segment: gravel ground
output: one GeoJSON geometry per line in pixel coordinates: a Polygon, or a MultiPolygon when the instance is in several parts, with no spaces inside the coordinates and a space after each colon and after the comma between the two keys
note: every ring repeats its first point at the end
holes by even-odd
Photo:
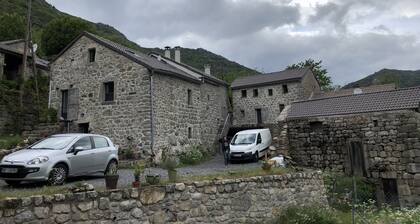
{"type": "MultiPolygon", "coordinates": [[[[255,168],[261,166],[257,163],[253,162],[240,162],[226,166],[224,164],[222,155],[217,155],[212,159],[201,164],[193,166],[188,166],[177,169],[179,175],[206,175],[213,174],[219,172],[244,169],[255,168]]],[[[93,185],[96,187],[105,187],[103,175],[98,175],[94,176],[90,176],[73,178],[68,179],[66,186],[71,186],[79,182],[88,183],[93,185]]],[[[120,176],[118,186],[121,187],[125,187],[131,185],[133,178],[133,171],[128,169],[122,169],[118,171],[120,176]]],[[[158,174],[163,178],[167,178],[167,171],[163,169],[159,168],[150,168],[145,171],[145,173],[158,174]]],[[[40,183],[24,183],[18,188],[38,188],[44,185],[40,183]]],[[[16,188],[9,187],[5,182],[0,180],[0,191],[16,190],[16,188]]]]}

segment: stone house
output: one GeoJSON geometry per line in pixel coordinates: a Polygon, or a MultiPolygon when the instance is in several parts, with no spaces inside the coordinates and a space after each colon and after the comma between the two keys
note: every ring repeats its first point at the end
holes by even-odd
{"type": "Polygon", "coordinates": [[[51,63],[51,78],[50,89],[51,107],[58,109],[61,120],[69,123],[73,131],[97,133],[107,135],[117,144],[124,149],[130,148],[143,157],[153,156],[158,160],[161,155],[162,149],[169,148],[176,150],[183,150],[193,145],[202,145],[210,150],[217,140],[219,132],[226,118],[228,106],[227,95],[227,84],[213,76],[189,67],[181,62],[180,49],[176,47],[174,59],[156,54],[147,55],[125,47],[95,35],[85,32],[78,37],[61,52],[51,63]]]}
{"type": "Polygon", "coordinates": [[[266,127],[277,123],[276,120],[282,111],[292,102],[307,99],[320,92],[320,86],[313,73],[307,68],[302,69],[294,69],[258,75],[243,77],[234,80],[231,86],[232,90],[233,114],[233,127],[266,127]]]}
{"type": "Polygon", "coordinates": [[[419,111],[420,95],[420,87],[356,94],[302,101],[292,103],[286,119],[289,145],[289,153],[297,164],[304,166],[329,170],[334,170],[365,177],[375,183],[377,187],[377,197],[379,201],[395,205],[408,206],[415,206],[420,204],[420,115],[419,111]]]}

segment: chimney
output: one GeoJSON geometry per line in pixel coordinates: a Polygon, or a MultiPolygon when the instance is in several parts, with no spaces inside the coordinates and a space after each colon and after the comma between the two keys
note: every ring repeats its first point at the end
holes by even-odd
{"type": "Polygon", "coordinates": [[[165,57],[170,59],[171,57],[170,47],[168,46],[165,47],[164,55],[165,57]]]}
{"type": "Polygon", "coordinates": [[[181,55],[180,48],[181,47],[177,46],[173,49],[175,49],[175,53],[174,60],[179,63],[181,63],[181,55]]]}
{"type": "Polygon", "coordinates": [[[211,65],[209,64],[205,64],[204,67],[204,73],[208,75],[211,75],[211,65]]]}

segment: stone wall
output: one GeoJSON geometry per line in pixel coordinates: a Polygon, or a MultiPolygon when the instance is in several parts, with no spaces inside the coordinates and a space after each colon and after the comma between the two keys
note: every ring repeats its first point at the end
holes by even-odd
{"type": "Polygon", "coordinates": [[[313,173],[301,173],[247,178],[232,180],[222,180],[172,184],[164,186],[143,187],[139,190],[135,189],[118,190],[107,192],[92,192],[69,194],[59,194],[48,196],[38,196],[16,199],[7,199],[0,202],[0,223],[8,224],[21,223],[148,223],[156,224],[161,223],[260,223],[270,220],[277,213],[291,205],[327,204],[324,186],[321,173],[315,172],[313,173]]]}
{"type": "Polygon", "coordinates": [[[401,206],[412,206],[420,204],[420,113],[413,111],[398,111],[394,112],[382,112],[339,116],[321,117],[287,120],[290,147],[289,152],[292,157],[299,165],[324,169],[342,171],[350,174],[351,167],[349,155],[350,143],[359,142],[362,147],[366,177],[372,180],[376,180],[379,185],[382,178],[397,180],[401,206]]]}
{"type": "Polygon", "coordinates": [[[61,105],[61,91],[74,89],[76,93],[73,101],[76,105],[74,110],[72,110],[75,114],[73,125],[84,123],[89,123],[89,128],[91,132],[109,136],[113,142],[123,148],[131,147],[146,154],[150,154],[151,137],[150,104],[150,82],[149,72],[146,68],[111,50],[97,43],[86,37],[82,37],[69,49],[64,54],[51,64],[51,72],[52,76],[51,85],[51,106],[59,110],[61,105]],[[103,82],[114,81],[114,88],[115,94],[113,102],[104,102],[103,97],[103,82]],[[95,62],[89,62],[88,57],[90,48],[96,48],[96,58],[95,62]]]}

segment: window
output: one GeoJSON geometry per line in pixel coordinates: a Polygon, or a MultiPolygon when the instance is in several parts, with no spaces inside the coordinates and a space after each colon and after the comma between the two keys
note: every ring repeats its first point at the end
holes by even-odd
{"type": "Polygon", "coordinates": [[[92,145],[90,137],[84,137],[82,138],[76,142],[73,146],[73,148],[80,147],[84,148],[83,149],[83,150],[87,150],[92,149],[92,145]]]}
{"type": "Polygon", "coordinates": [[[245,110],[240,110],[242,117],[245,117],[245,110]]]}
{"type": "Polygon", "coordinates": [[[268,96],[272,96],[273,94],[273,89],[268,89],[268,96]]]}
{"type": "Polygon", "coordinates": [[[253,92],[253,97],[258,97],[258,89],[254,89],[253,92]]]}
{"type": "Polygon", "coordinates": [[[378,120],[373,120],[374,127],[378,127],[378,120]]]}
{"type": "Polygon", "coordinates": [[[242,97],[242,98],[246,98],[247,96],[247,90],[243,90],[241,91],[242,97]]]}
{"type": "Polygon", "coordinates": [[[114,82],[108,82],[104,83],[104,101],[107,102],[114,101],[114,82]]]}
{"type": "Polygon", "coordinates": [[[109,145],[107,139],[106,139],[102,137],[93,137],[93,141],[94,141],[95,148],[102,148],[109,147],[109,145]]]}
{"type": "Polygon", "coordinates": [[[188,127],[188,138],[191,139],[192,137],[192,128],[190,127],[188,127]]]}
{"type": "Polygon", "coordinates": [[[284,94],[288,93],[288,87],[285,83],[285,85],[282,85],[283,92],[284,94]]]}
{"type": "Polygon", "coordinates": [[[89,48],[89,62],[95,62],[96,53],[96,49],[95,48],[91,48],[90,50],[89,48]]]}
{"type": "Polygon", "coordinates": [[[285,107],[285,105],[284,104],[280,104],[279,107],[281,113],[284,109],[285,107]]]}
{"type": "Polygon", "coordinates": [[[68,115],[68,90],[63,90],[61,91],[62,95],[61,110],[61,117],[65,120],[67,119],[68,115]]]}
{"type": "Polygon", "coordinates": [[[322,122],[318,121],[313,121],[309,123],[310,127],[312,131],[321,131],[323,126],[322,122]]]}
{"type": "Polygon", "coordinates": [[[262,140],[261,135],[262,134],[258,133],[257,140],[257,144],[262,143],[262,140]]]}
{"type": "Polygon", "coordinates": [[[210,95],[207,95],[207,100],[210,101],[210,95]]]}
{"type": "Polygon", "coordinates": [[[188,97],[187,102],[188,100],[188,105],[192,105],[192,92],[189,88],[187,91],[188,97]]]}

